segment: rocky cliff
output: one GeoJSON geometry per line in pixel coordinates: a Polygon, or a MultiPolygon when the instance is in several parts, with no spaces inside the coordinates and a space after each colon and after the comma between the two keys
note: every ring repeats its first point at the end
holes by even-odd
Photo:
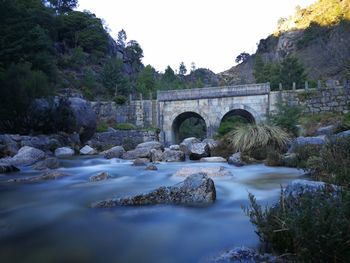
{"type": "Polygon", "coordinates": [[[260,40],[256,53],[249,57],[241,63],[218,75],[222,84],[240,84],[255,83],[253,72],[256,55],[260,55],[265,63],[275,62],[280,62],[288,56],[294,56],[302,63],[310,80],[327,79],[341,79],[350,78],[350,0],[320,0],[306,8],[302,9],[297,7],[294,15],[288,18],[282,18],[278,21],[278,25],[276,31],[265,39],[260,40]]]}

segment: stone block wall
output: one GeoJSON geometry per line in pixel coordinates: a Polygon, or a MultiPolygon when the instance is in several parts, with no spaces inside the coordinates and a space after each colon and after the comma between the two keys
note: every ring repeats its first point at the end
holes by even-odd
{"type": "Polygon", "coordinates": [[[281,98],[285,101],[295,105],[299,105],[304,107],[304,112],[307,113],[337,112],[348,112],[350,109],[350,88],[339,86],[335,87],[331,87],[318,89],[306,89],[282,91],[275,91],[270,93],[270,111],[275,110],[275,105],[281,98]]]}
{"type": "Polygon", "coordinates": [[[129,123],[133,124],[137,127],[142,127],[140,128],[149,127],[157,127],[158,123],[157,100],[133,100],[124,105],[118,105],[112,101],[106,101],[90,102],[99,120],[114,120],[118,123],[129,123]]]}

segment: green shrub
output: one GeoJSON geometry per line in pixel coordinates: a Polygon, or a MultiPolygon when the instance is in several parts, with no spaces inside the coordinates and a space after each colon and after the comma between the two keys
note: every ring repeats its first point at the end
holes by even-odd
{"type": "Polygon", "coordinates": [[[350,184],[350,137],[344,137],[346,138],[331,139],[330,142],[323,146],[320,152],[319,158],[311,160],[307,164],[306,169],[309,170],[314,178],[340,185],[349,186],[350,184]]]}
{"type": "Polygon", "coordinates": [[[118,95],[114,97],[114,102],[119,105],[124,105],[126,103],[127,99],[125,96],[121,95],[118,95]]]}
{"type": "Polygon", "coordinates": [[[229,136],[225,135],[218,140],[218,145],[211,150],[211,155],[214,156],[220,156],[227,159],[228,158],[234,153],[236,152],[236,151],[232,145],[229,140],[229,136]]]}
{"type": "Polygon", "coordinates": [[[319,145],[307,144],[305,145],[298,145],[296,146],[294,151],[296,155],[296,167],[299,168],[305,169],[307,167],[307,163],[310,157],[319,157],[321,149],[322,149],[322,145],[319,145]]]}
{"type": "Polygon", "coordinates": [[[257,202],[253,195],[249,193],[250,206],[244,208],[252,223],[257,229],[256,233],[269,252],[278,253],[288,257],[291,262],[349,262],[350,256],[350,192],[335,192],[328,187],[312,193],[308,192],[296,197],[290,196],[286,196],[282,190],[279,201],[275,206],[262,208],[257,202]]]}
{"type": "Polygon", "coordinates": [[[114,128],[116,129],[123,130],[132,130],[137,128],[132,124],[130,123],[119,123],[117,124],[116,124],[114,128]]]}
{"type": "Polygon", "coordinates": [[[230,141],[234,148],[242,152],[248,152],[255,149],[259,148],[263,148],[268,146],[274,149],[283,149],[289,141],[289,137],[287,133],[278,127],[276,126],[265,124],[247,124],[239,127],[229,133],[230,141]]]}
{"type": "Polygon", "coordinates": [[[304,132],[306,136],[313,136],[318,128],[321,127],[329,125],[336,125],[340,123],[342,123],[343,118],[341,114],[340,113],[332,112],[325,112],[327,113],[311,114],[304,114],[300,119],[300,123],[302,127],[303,127],[305,131],[304,132]]]}
{"type": "Polygon", "coordinates": [[[97,124],[96,131],[99,132],[105,132],[107,131],[109,126],[107,122],[105,121],[101,121],[97,124]]]}
{"type": "Polygon", "coordinates": [[[298,134],[298,129],[297,125],[301,116],[302,112],[302,107],[294,105],[290,105],[286,103],[280,102],[276,104],[276,111],[270,116],[269,117],[269,121],[273,124],[280,127],[289,133],[295,136],[299,135],[298,134]]]}
{"type": "Polygon", "coordinates": [[[249,123],[248,122],[246,119],[240,116],[232,116],[223,120],[220,125],[217,132],[219,136],[223,136],[234,129],[240,125],[245,124],[249,123]]]}

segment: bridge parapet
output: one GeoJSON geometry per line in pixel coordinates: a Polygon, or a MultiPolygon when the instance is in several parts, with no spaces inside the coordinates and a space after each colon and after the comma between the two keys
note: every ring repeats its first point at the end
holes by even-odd
{"type": "Polygon", "coordinates": [[[257,95],[270,94],[270,83],[264,83],[262,84],[258,84],[238,85],[234,86],[214,87],[203,88],[189,89],[179,90],[157,91],[157,100],[160,101],[190,100],[197,99],[216,98],[225,97],[257,95]]]}

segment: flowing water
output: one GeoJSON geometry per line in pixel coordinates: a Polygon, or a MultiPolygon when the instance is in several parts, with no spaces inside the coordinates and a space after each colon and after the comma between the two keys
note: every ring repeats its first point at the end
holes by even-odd
{"type": "Polygon", "coordinates": [[[221,251],[238,246],[257,247],[258,240],[253,227],[240,206],[248,204],[248,192],[254,193],[260,203],[273,203],[278,197],[280,187],[302,175],[301,171],[289,168],[274,168],[261,165],[251,165],[237,168],[226,164],[189,162],[181,163],[158,163],[158,171],[147,171],[142,167],[131,167],[131,162],[117,159],[107,160],[100,158],[79,158],[62,161],[61,171],[71,176],[59,180],[36,183],[4,183],[8,179],[39,174],[28,167],[17,174],[0,175],[0,263],[81,262],[107,262],[148,263],[197,262],[201,259],[215,255],[221,251]],[[224,166],[232,172],[233,176],[213,178],[217,191],[217,201],[209,207],[202,208],[162,205],[139,207],[120,207],[108,209],[94,209],[88,207],[92,202],[114,196],[122,196],[143,193],[161,186],[170,186],[185,179],[172,176],[178,169],[187,166],[219,166],[224,166]],[[103,171],[107,172],[114,178],[101,182],[88,182],[88,177],[103,171]]]}

